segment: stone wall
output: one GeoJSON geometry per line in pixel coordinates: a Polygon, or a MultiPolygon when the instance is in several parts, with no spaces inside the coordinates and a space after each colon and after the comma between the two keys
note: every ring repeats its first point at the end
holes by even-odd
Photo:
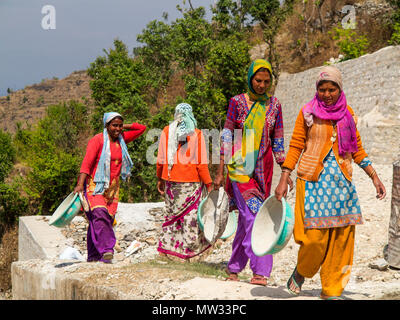
{"type": "MultiPolygon", "coordinates": [[[[391,163],[400,158],[400,46],[389,46],[374,53],[365,55],[357,59],[349,60],[335,65],[340,69],[343,75],[343,84],[348,103],[353,109],[358,117],[358,128],[360,132],[364,147],[373,162],[385,164],[391,163]]],[[[274,95],[282,102],[285,131],[285,147],[287,151],[295,120],[302,105],[311,100],[315,93],[315,79],[321,67],[294,74],[281,73],[274,95]]]]}

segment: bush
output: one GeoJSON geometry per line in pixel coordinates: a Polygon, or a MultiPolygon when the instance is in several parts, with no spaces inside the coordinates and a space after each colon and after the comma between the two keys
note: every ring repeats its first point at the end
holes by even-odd
{"type": "Polygon", "coordinates": [[[221,89],[227,101],[232,97],[245,91],[247,87],[247,73],[250,62],[250,57],[249,53],[250,47],[247,42],[238,40],[234,37],[230,37],[221,41],[217,41],[210,51],[206,67],[207,72],[206,73],[208,82],[215,88],[221,89]]]}
{"type": "Polygon", "coordinates": [[[367,37],[357,35],[357,33],[351,29],[334,28],[333,31],[329,32],[332,36],[333,40],[337,40],[339,45],[340,51],[344,56],[343,60],[347,60],[357,58],[367,53],[367,49],[369,46],[369,42],[367,37]]]}
{"type": "Polygon", "coordinates": [[[203,129],[207,128],[210,129],[215,128],[219,129],[223,127],[226,114],[225,105],[226,107],[228,102],[221,89],[215,87],[204,77],[199,79],[188,74],[185,78],[185,90],[187,94],[185,101],[192,106],[194,115],[197,121],[198,128],[203,129]]]}
{"type": "Polygon", "coordinates": [[[0,130],[0,182],[3,182],[10,172],[13,166],[13,165],[15,158],[15,149],[12,144],[12,142],[11,135],[0,130]]]}
{"type": "Polygon", "coordinates": [[[391,45],[400,45],[400,22],[396,22],[393,26],[393,32],[391,36],[391,40],[390,38],[389,43],[391,45]]]}
{"type": "Polygon", "coordinates": [[[17,181],[11,184],[0,183],[0,238],[6,229],[14,226],[19,216],[23,214],[27,211],[28,203],[27,199],[20,195],[20,185],[17,181]]]}
{"type": "Polygon", "coordinates": [[[22,184],[24,190],[28,195],[33,213],[44,214],[51,214],[54,210],[61,202],[74,188],[82,159],[83,151],[79,146],[83,135],[87,133],[87,126],[88,120],[86,106],[72,101],[67,104],[66,103],[48,107],[46,117],[39,121],[35,129],[31,130],[18,130],[15,139],[19,152],[23,155],[22,159],[31,169],[22,184]]]}
{"type": "Polygon", "coordinates": [[[25,181],[24,188],[31,200],[33,200],[35,208],[38,214],[46,214],[51,215],[55,209],[62,201],[73,189],[76,184],[80,166],[81,158],[56,148],[48,148],[49,153],[45,152],[42,156],[35,155],[30,162],[32,170],[28,175],[25,181]]]}

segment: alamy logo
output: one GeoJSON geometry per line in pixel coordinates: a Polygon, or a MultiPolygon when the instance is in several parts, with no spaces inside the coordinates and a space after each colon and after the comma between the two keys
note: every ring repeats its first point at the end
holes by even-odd
{"type": "Polygon", "coordinates": [[[42,7],[41,13],[45,15],[42,19],[41,24],[42,28],[45,30],[57,29],[56,28],[56,10],[54,6],[50,5],[46,5],[42,7]]]}
{"type": "Polygon", "coordinates": [[[341,11],[344,14],[348,14],[342,19],[341,24],[343,29],[355,29],[356,27],[356,11],[354,6],[350,5],[347,5],[343,7],[341,11]]]}

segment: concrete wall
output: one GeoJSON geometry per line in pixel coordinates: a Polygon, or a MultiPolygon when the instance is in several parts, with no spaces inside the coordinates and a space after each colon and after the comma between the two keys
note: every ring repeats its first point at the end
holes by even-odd
{"type": "Polygon", "coordinates": [[[51,259],[44,260],[32,259],[30,260],[13,262],[11,267],[12,277],[12,291],[14,300],[111,300],[140,299],[140,297],[133,295],[128,296],[120,291],[119,288],[114,288],[91,282],[88,278],[101,272],[105,267],[99,263],[90,265],[87,263],[82,263],[88,270],[81,272],[70,268],[75,268],[80,265],[74,262],[51,259]]]}
{"type": "Polygon", "coordinates": [[[61,252],[67,245],[67,239],[64,237],[59,228],[49,225],[48,222],[49,216],[25,216],[19,218],[18,251],[18,260],[21,261],[32,259],[48,259],[57,258],[61,252]]]}
{"type": "MultiPolygon", "coordinates": [[[[12,263],[11,267],[12,287],[13,300],[35,299],[44,300],[106,300],[143,299],[139,291],[124,290],[132,284],[124,282],[118,285],[113,284],[105,285],[100,281],[93,280],[97,274],[101,278],[107,268],[111,275],[117,272],[124,273],[130,261],[115,261],[110,266],[102,263],[90,263],[77,260],[65,260],[58,258],[67,246],[73,246],[73,239],[68,239],[62,234],[62,229],[49,225],[49,216],[24,216],[19,219],[18,252],[18,261],[12,263]]],[[[143,232],[150,236],[155,233],[158,227],[155,222],[156,217],[149,213],[151,209],[163,207],[164,202],[155,203],[120,203],[116,216],[118,223],[117,230],[123,234],[135,234],[143,232]]],[[[157,255],[155,248],[148,248],[153,254],[157,255]]],[[[82,217],[78,216],[72,221],[82,217]]]]}
{"type": "MultiPolygon", "coordinates": [[[[400,157],[400,46],[391,46],[382,49],[372,54],[368,54],[356,59],[346,61],[335,65],[341,70],[343,77],[343,84],[348,103],[352,107],[359,119],[358,128],[361,135],[364,147],[372,160],[378,163],[391,163],[400,157]]],[[[315,83],[316,77],[321,67],[294,74],[281,73],[274,95],[282,102],[285,131],[285,147],[288,147],[295,120],[301,107],[315,96],[315,83]]]]}

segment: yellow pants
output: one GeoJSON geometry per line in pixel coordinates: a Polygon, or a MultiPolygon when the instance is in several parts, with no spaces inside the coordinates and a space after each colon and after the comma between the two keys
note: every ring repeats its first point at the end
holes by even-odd
{"type": "Polygon", "coordinates": [[[322,289],[322,294],[329,296],[340,296],[349,280],[353,257],[354,249],[355,229],[354,225],[343,227],[316,229],[304,229],[304,209],[305,187],[305,181],[297,178],[296,189],[295,219],[294,234],[294,238],[296,243],[300,244],[300,248],[298,253],[297,268],[298,273],[304,277],[311,278],[320,270],[320,274],[322,289]]]}

